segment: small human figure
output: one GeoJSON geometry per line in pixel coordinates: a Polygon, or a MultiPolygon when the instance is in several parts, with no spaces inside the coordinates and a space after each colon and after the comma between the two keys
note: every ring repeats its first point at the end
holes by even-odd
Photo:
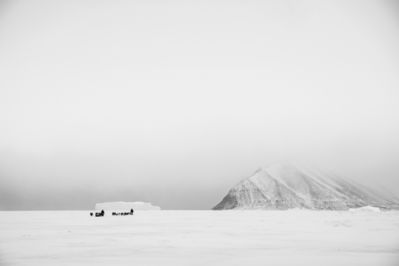
{"type": "Polygon", "coordinates": [[[130,215],[133,215],[134,213],[133,207],[130,211],[130,215]]]}
{"type": "Polygon", "coordinates": [[[93,216],[93,212],[90,212],[90,216],[93,216]]]}

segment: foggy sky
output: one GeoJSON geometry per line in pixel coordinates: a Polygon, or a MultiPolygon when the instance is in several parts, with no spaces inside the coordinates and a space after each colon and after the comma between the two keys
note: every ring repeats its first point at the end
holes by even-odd
{"type": "Polygon", "coordinates": [[[282,161],[302,161],[330,169],[365,184],[383,186],[399,194],[399,9],[396,1],[213,1],[89,1],[25,1],[0,1],[0,209],[89,209],[97,202],[114,200],[135,201],[149,201],[166,209],[208,209],[214,206],[235,183],[251,174],[259,167],[282,161]]]}

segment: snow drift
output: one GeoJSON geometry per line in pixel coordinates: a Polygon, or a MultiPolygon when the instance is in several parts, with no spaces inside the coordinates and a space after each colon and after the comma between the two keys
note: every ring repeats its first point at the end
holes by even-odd
{"type": "Polygon", "coordinates": [[[251,176],[243,180],[231,189],[221,202],[214,207],[215,210],[232,209],[290,209],[294,208],[332,210],[347,210],[351,208],[356,208],[368,206],[377,207],[383,209],[395,209],[399,207],[398,202],[361,185],[355,183],[332,174],[328,174],[312,169],[304,169],[291,165],[274,165],[265,169],[259,169],[251,176]]]}

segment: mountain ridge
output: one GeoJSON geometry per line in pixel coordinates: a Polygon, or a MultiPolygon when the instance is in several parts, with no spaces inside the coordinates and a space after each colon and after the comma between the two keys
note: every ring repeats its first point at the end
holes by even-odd
{"type": "Polygon", "coordinates": [[[275,164],[264,169],[260,168],[254,172],[251,176],[242,180],[229,190],[228,194],[213,208],[214,210],[235,209],[289,209],[296,208],[311,209],[334,210],[344,210],[367,206],[371,206],[386,209],[399,209],[399,204],[397,200],[381,194],[363,185],[354,182],[331,173],[327,174],[315,169],[305,168],[300,168],[291,164],[275,164]]]}

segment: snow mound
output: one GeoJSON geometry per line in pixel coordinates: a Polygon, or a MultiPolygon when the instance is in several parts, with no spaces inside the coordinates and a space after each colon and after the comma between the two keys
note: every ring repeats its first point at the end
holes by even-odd
{"type": "Polygon", "coordinates": [[[155,206],[150,203],[146,202],[126,202],[120,201],[118,202],[110,202],[98,203],[95,205],[95,209],[98,210],[119,211],[126,211],[131,209],[138,210],[158,210],[162,209],[158,206],[155,206]]]}
{"type": "Polygon", "coordinates": [[[365,207],[355,208],[351,208],[350,211],[356,212],[360,211],[361,212],[381,212],[381,209],[377,207],[369,206],[363,206],[365,207]]]}

